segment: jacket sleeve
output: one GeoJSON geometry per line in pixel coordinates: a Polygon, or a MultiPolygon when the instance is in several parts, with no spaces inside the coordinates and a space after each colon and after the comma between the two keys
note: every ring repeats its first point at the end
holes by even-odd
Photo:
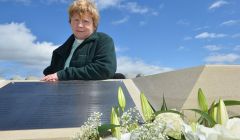
{"type": "Polygon", "coordinates": [[[48,67],[44,69],[43,74],[46,75],[52,74],[58,71],[58,69],[62,68],[60,66],[61,63],[59,62],[62,61],[60,57],[57,53],[55,49],[53,52],[51,62],[49,67],[48,65],[48,67]]]}
{"type": "Polygon", "coordinates": [[[53,52],[51,62],[49,67],[48,65],[48,67],[44,69],[43,73],[45,76],[51,74],[55,73],[53,71],[53,67],[52,69],[53,65],[55,58],[54,60],[55,57],[53,52]]]}
{"type": "Polygon", "coordinates": [[[82,67],[77,68],[75,67],[69,67],[63,70],[58,71],[57,73],[59,80],[99,80],[112,78],[115,72],[116,72],[116,68],[117,66],[115,50],[113,40],[108,36],[104,37],[102,37],[99,41],[96,47],[96,49],[93,61],[82,67]]]}

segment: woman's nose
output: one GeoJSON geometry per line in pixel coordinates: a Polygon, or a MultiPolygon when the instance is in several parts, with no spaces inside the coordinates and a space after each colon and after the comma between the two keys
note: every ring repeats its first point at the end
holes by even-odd
{"type": "Polygon", "coordinates": [[[83,27],[83,23],[81,21],[78,23],[78,27],[83,27]]]}

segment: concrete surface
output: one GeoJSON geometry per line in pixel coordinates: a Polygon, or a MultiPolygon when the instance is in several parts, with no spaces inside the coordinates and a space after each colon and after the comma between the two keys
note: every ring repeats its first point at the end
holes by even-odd
{"type": "MultiPolygon", "coordinates": [[[[157,110],[161,109],[163,93],[164,94],[167,105],[170,108],[176,108],[177,110],[184,109],[194,108],[198,108],[197,94],[200,87],[202,89],[207,99],[210,107],[210,105],[214,99],[217,101],[221,98],[221,99],[240,100],[240,65],[208,65],[197,67],[184,69],[170,72],[162,73],[155,75],[147,76],[133,79],[133,81],[140,91],[144,92],[155,109],[157,110]]],[[[230,114],[235,115],[239,115],[240,109],[239,105],[232,107],[227,107],[230,114]]],[[[193,115],[189,115],[190,119],[192,119],[193,115]]]]}

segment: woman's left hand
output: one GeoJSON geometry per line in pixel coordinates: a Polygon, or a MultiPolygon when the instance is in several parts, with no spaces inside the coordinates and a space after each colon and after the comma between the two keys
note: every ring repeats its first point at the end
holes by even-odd
{"type": "Polygon", "coordinates": [[[58,81],[58,78],[57,73],[53,73],[55,74],[50,74],[46,76],[45,76],[40,80],[45,81],[52,81],[50,82],[58,81]]]}

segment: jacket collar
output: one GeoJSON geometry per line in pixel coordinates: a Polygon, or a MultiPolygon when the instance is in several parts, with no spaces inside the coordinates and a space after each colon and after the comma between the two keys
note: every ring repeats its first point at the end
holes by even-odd
{"type": "Polygon", "coordinates": [[[91,40],[96,40],[97,38],[97,33],[95,32],[93,32],[89,37],[85,39],[83,43],[86,42],[93,41],[91,40]]]}
{"type": "MultiPolygon", "coordinates": [[[[66,55],[66,52],[68,55],[68,52],[69,54],[73,43],[75,39],[74,35],[72,34],[66,41],[65,43],[55,50],[58,54],[62,55],[66,55]]],[[[97,39],[98,38],[97,33],[98,32],[93,32],[90,36],[83,41],[82,44],[84,44],[88,42],[90,42],[97,39]]]]}

